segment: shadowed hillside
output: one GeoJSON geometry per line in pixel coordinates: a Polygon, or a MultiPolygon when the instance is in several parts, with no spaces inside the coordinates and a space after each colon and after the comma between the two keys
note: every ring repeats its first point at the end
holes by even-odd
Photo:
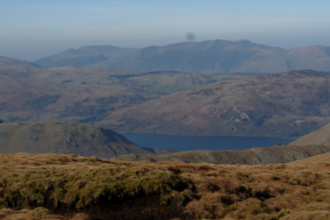
{"type": "Polygon", "coordinates": [[[122,155],[114,158],[114,159],[124,161],[142,161],[153,162],[176,161],[188,163],[203,163],[226,164],[244,164],[248,165],[267,164],[289,163],[293,161],[299,160],[313,156],[330,152],[330,146],[314,145],[309,145],[307,146],[278,146],[266,148],[254,148],[246,150],[215,151],[208,151],[204,150],[180,152],[178,153],[163,155],[148,155],[148,156],[129,154],[131,155],[122,155]]]}
{"type": "Polygon", "coordinates": [[[118,155],[135,153],[146,155],[158,153],[167,153],[160,150],[156,151],[143,149],[135,145],[122,136],[111,130],[87,124],[52,122],[47,122],[45,123],[24,123],[0,124],[0,153],[16,153],[20,152],[31,153],[45,153],[68,154],[75,154],[83,156],[95,156],[103,158],[111,158],[118,155]]]}
{"type": "Polygon", "coordinates": [[[41,155],[19,154],[0,154],[0,213],[1,219],[8,220],[16,219],[83,220],[138,220],[181,220],[197,219],[254,220],[324,220],[330,218],[330,187],[329,163],[317,163],[305,165],[260,165],[256,166],[238,165],[187,164],[177,162],[152,164],[140,162],[130,163],[101,159],[94,157],[86,158],[73,155],[64,156],[51,154],[41,155]]]}

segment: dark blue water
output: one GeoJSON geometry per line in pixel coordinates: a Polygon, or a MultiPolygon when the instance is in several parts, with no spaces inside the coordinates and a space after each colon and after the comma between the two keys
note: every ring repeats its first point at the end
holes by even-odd
{"type": "Polygon", "coordinates": [[[143,134],[126,134],[122,136],[124,136],[130,141],[141,147],[148,148],[173,149],[173,151],[203,150],[242,150],[251,148],[256,147],[270,147],[276,144],[281,143],[289,143],[294,140],[282,139],[278,138],[258,137],[232,137],[198,136],[175,136],[165,135],[143,134]]]}

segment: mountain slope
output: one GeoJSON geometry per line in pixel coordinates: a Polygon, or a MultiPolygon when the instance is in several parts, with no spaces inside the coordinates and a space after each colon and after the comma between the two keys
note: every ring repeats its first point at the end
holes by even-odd
{"type": "Polygon", "coordinates": [[[0,56],[0,67],[9,66],[18,66],[32,68],[39,68],[40,66],[34,63],[22,60],[11,58],[0,56]]]}
{"type": "Polygon", "coordinates": [[[82,68],[78,67],[44,68],[32,68],[13,66],[7,67],[0,67],[0,119],[6,122],[41,121],[67,121],[86,122],[91,123],[103,120],[108,114],[116,109],[121,109],[136,105],[157,97],[186,89],[189,89],[222,80],[231,79],[239,79],[247,76],[232,75],[234,76],[214,74],[203,75],[194,73],[168,72],[158,72],[138,75],[133,73],[116,70],[87,67],[82,68]]]}
{"type": "Polygon", "coordinates": [[[112,112],[102,123],[107,124],[114,130],[124,133],[151,133],[175,135],[199,135],[222,136],[253,136],[296,137],[310,132],[330,122],[330,74],[306,70],[304,71],[292,71],[280,74],[256,76],[233,81],[222,81],[192,89],[160,97],[139,105],[129,108],[112,112]],[[117,126],[111,122],[117,121],[117,126]]]}
{"type": "Polygon", "coordinates": [[[330,153],[326,153],[324,154],[319,155],[315,156],[314,156],[304,159],[295,161],[290,164],[306,164],[315,163],[324,162],[329,163],[330,161],[330,153]]]}
{"type": "Polygon", "coordinates": [[[315,45],[316,46],[311,46],[292,49],[288,52],[287,57],[286,56],[290,69],[311,69],[319,71],[325,71],[329,72],[330,70],[330,47],[315,45]]]}
{"type": "Polygon", "coordinates": [[[54,55],[34,61],[36,63],[46,67],[62,67],[66,66],[81,67],[87,66],[95,63],[103,61],[115,56],[132,50],[133,49],[122,48],[111,46],[85,46],[78,49],[70,49],[55,55],[54,55]]]}
{"type": "Polygon", "coordinates": [[[290,145],[299,146],[314,144],[321,145],[329,145],[330,147],[330,124],[328,124],[324,126],[315,131],[312,132],[290,143],[290,145]]]}
{"type": "Polygon", "coordinates": [[[285,58],[287,51],[284,49],[262,45],[255,44],[247,40],[237,41],[232,41],[217,40],[213,41],[207,41],[196,43],[181,43],[160,47],[148,47],[132,51],[105,61],[94,64],[91,66],[124,70],[134,72],[167,71],[171,70],[188,72],[209,73],[234,73],[241,72],[264,73],[271,73],[287,71],[288,69],[285,58]]]}
{"type": "Polygon", "coordinates": [[[105,158],[111,158],[118,155],[125,154],[136,153],[146,155],[154,153],[138,147],[119,134],[108,129],[103,128],[87,124],[52,122],[47,122],[45,123],[24,123],[0,124],[0,153],[16,153],[20,152],[31,153],[45,153],[68,154],[74,154],[84,156],[95,156],[105,158]]]}

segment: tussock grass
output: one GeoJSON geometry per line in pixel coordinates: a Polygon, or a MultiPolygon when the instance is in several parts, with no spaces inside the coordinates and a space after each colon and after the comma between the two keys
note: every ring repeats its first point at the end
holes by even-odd
{"type": "Polygon", "coordinates": [[[31,219],[40,219],[40,215],[45,219],[51,219],[55,217],[59,219],[91,219],[96,218],[103,219],[135,219],[131,216],[137,216],[141,219],[245,219],[260,219],[264,220],[277,219],[330,219],[330,163],[320,163],[289,165],[259,165],[255,166],[239,165],[189,164],[174,162],[147,163],[143,162],[124,162],[102,159],[94,157],[86,158],[73,155],[64,156],[51,154],[38,155],[21,154],[0,154],[0,219],[9,219],[14,216],[21,215],[32,216],[31,219]],[[118,209],[101,209],[97,207],[113,207],[114,203],[118,209]],[[143,203],[148,199],[153,199],[151,203],[143,203]],[[109,213],[108,218],[100,212],[109,213]],[[124,215],[121,210],[132,214],[124,215]]]}

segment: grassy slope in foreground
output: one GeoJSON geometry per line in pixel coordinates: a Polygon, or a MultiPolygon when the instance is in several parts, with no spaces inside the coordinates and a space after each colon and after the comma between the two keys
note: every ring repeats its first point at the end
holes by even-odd
{"type": "Polygon", "coordinates": [[[118,155],[136,153],[146,155],[158,153],[165,153],[160,150],[155,152],[152,148],[150,152],[135,145],[119,134],[109,129],[82,123],[56,122],[44,122],[42,123],[20,123],[0,124],[0,153],[16,153],[20,152],[33,153],[40,153],[75,154],[83,156],[96,156],[104,158],[111,158],[118,155]]]}
{"type": "Polygon", "coordinates": [[[317,163],[306,165],[260,165],[256,166],[238,165],[186,164],[177,162],[152,164],[140,162],[131,163],[100,159],[93,157],[89,158],[49,154],[43,155],[19,154],[0,154],[0,215],[2,219],[26,218],[31,219],[70,219],[81,220],[86,219],[203,219],[258,219],[305,220],[310,219],[321,220],[330,218],[330,186],[329,163],[317,163]]]}
{"type": "Polygon", "coordinates": [[[325,162],[330,163],[330,153],[325,153],[327,154],[323,154],[307,158],[302,160],[298,160],[291,163],[292,164],[304,164],[308,163],[325,162]]]}
{"type": "Polygon", "coordinates": [[[246,150],[236,151],[233,150],[229,151],[208,151],[206,150],[181,152],[172,154],[162,155],[151,155],[145,156],[129,154],[131,155],[122,155],[114,158],[114,159],[124,161],[146,161],[151,162],[174,161],[178,161],[188,163],[203,163],[226,164],[246,164],[250,165],[265,164],[269,164],[288,163],[294,161],[299,160],[313,156],[330,152],[330,146],[314,145],[310,145],[306,146],[278,146],[267,148],[254,148],[246,150]]]}

